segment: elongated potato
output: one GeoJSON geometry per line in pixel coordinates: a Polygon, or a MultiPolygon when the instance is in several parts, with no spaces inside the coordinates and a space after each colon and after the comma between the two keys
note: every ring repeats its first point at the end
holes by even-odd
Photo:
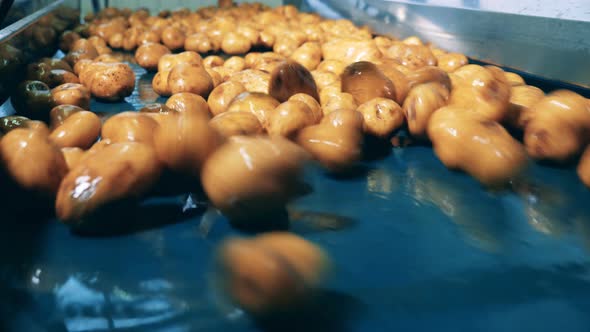
{"type": "Polygon", "coordinates": [[[395,99],[396,94],[393,82],[383,74],[375,64],[365,61],[356,62],[346,67],[341,75],[342,85],[342,92],[351,94],[354,98],[357,104],[362,104],[375,98],[382,98],[395,99]]]}
{"type": "Polygon", "coordinates": [[[271,74],[269,90],[269,94],[280,102],[285,102],[292,96],[298,93],[304,93],[313,97],[319,101],[318,89],[312,75],[305,67],[298,63],[293,61],[285,61],[276,67],[271,74]]]}
{"type": "Polygon", "coordinates": [[[61,148],[70,147],[77,147],[83,149],[89,149],[97,140],[101,130],[101,119],[95,114],[88,111],[80,111],[72,114],[65,119],[62,124],[55,128],[51,133],[49,139],[57,146],[61,148]]]}
{"type": "Polygon", "coordinates": [[[214,89],[210,94],[207,101],[211,114],[215,116],[222,113],[226,111],[233,99],[242,93],[246,92],[246,88],[241,83],[234,81],[229,81],[221,84],[214,89]]]}
{"type": "Polygon", "coordinates": [[[153,145],[154,143],[154,132],[158,126],[158,122],[145,113],[135,112],[122,112],[111,117],[103,124],[101,136],[104,139],[108,140],[112,143],[133,142],[138,142],[153,145]]]}
{"type": "Polygon", "coordinates": [[[51,91],[55,105],[73,105],[78,106],[86,110],[90,110],[90,92],[88,88],[81,84],[75,83],[67,83],[54,87],[51,91]]]}

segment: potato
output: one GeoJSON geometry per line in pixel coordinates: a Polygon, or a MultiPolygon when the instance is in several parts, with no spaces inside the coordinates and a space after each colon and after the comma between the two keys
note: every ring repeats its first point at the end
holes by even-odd
{"type": "Polygon", "coordinates": [[[463,66],[468,64],[468,60],[466,56],[462,54],[458,53],[446,53],[437,57],[437,66],[441,69],[448,73],[454,72],[454,71],[463,66]]]}
{"type": "Polygon", "coordinates": [[[77,147],[83,149],[88,149],[97,141],[101,128],[101,120],[96,114],[86,111],[81,111],[73,113],[69,116],[58,126],[52,131],[49,137],[50,141],[60,148],[71,147],[77,147]]]}
{"type": "Polygon", "coordinates": [[[67,83],[58,86],[52,89],[51,92],[55,105],[74,105],[84,109],[89,110],[90,108],[90,91],[84,85],[76,83],[67,83]]]}
{"type": "Polygon", "coordinates": [[[346,66],[343,61],[333,59],[331,60],[325,60],[321,61],[315,69],[318,71],[323,72],[321,71],[326,71],[330,72],[334,74],[338,77],[342,74],[346,66]]]}
{"type": "Polygon", "coordinates": [[[129,96],[133,92],[135,85],[135,74],[127,64],[121,63],[107,63],[95,62],[85,67],[80,74],[80,82],[87,87],[95,98],[113,101],[117,101],[129,96]]]}
{"type": "Polygon", "coordinates": [[[589,142],[590,122],[590,107],[586,99],[576,93],[566,90],[560,90],[552,93],[543,98],[529,108],[530,116],[525,128],[524,141],[528,154],[535,159],[548,160],[559,162],[566,162],[577,156],[589,142]]]}
{"type": "Polygon", "coordinates": [[[21,116],[17,116],[13,115],[9,116],[0,117],[0,136],[7,133],[12,130],[18,128],[30,128],[30,123],[33,121],[28,118],[21,116]]]}
{"type": "Polygon", "coordinates": [[[84,155],[85,151],[79,148],[75,147],[67,147],[65,148],[61,148],[61,151],[63,155],[65,161],[67,165],[68,171],[72,169],[77,165],[84,155]]]}
{"type": "Polygon", "coordinates": [[[251,41],[246,37],[236,32],[229,32],[224,35],[222,40],[221,47],[224,53],[232,55],[237,54],[245,54],[251,49],[252,45],[251,41]]]}
{"type": "Polygon", "coordinates": [[[184,47],[186,51],[191,51],[201,53],[207,53],[214,50],[214,46],[208,36],[204,33],[196,33],[188,36],[185,40],[184,47]]]}
{"type": "Polygon", "coordinates": [[[404,66],[408,67],[409,69],[414,70],[426,66],[437,66],[437,58],[433,55],[431,51],[427,46],[419,45],[410,45],[400,42],[394,42],[392,46],[387,51],[385,55],[397,61],[404,66]]]}
{"type": "Polygon", "coordinates": [[[77,112],[84,111],[84,109],[74,105],[58,105],[51,110],[49,115],[50,121],[50,127],[52,130],[63,124],[68,117],[77,112]]]}
{"type": "Polygon", "coordinates": [[[383,55],[384,54],[385,54],[389,48],[393,45],[393,40],[388,37],[384,36],[377,36],[373,38],[373,39],[377,47],[383,55]]]}
{"type": "Polygon", "coordinates": [[[406,38],[401,42],[407,45],[424,45],[420,38],[416,36],[411,36],[406,38]]]}
{"type": "Polygon", "coordinates": [[[519,142],[514,139],[501,125],[472,110],[453,106],[446,106],[433,113],[428,124],[427,133],[432,142],[436,154],[447,168],[463,170],[475,178],[484,185],[489,186],[503,185],[515,177],[525,167],[527,160],[525,151],[519,142]]]}
{"type": "Polygon", "coordinates": [[[150,103],[152,104],[147,104],[139,110],[139,112],[145,114],[143,115],[158,114],[166,115],[169,114],[173,114],[177,112],[177,111],[169,107],[165,104],[157,103],[150,103]]]}
{"type": "Polygon", "coordinates": [[[250,54],[245,57],[245,63],[248,68],[258,70],[269,73],[273,72],[277,66],[281,65],[287,58],[283,56],[273,52],[266,52],[264,53],[250,54]]]}
{"type": "Polygon", "coordinates": [[[158,126],[158,122],[145,113],[135,112],[122,112],[111,117],[103,124],[101,134],[102,139],[108,140],[112,143],[131,142],[137,142],[152,145],[154,144],[154,132],[158,126]]]}
{"type": "Polygon", "coordinates": [[[190,51],[180,53],[176,54],[166,54],[160,57],[158,64],[158,72],[163,72],[172,70],[176,65],[181,64],[187,65],[202,66],[202,58],[198,53],[190,51]]]}
{"type": "Polygon", "coordinates": [[[60,36],[59,47],[62,52],[66,53],[70,50],[72,46],[77,40],[81,39],[81,37],[78,33],[71,31],[67,30],[60,36]]]}
{"type": "MultiPolygon", "coordinates": [[[[205,67],[205,71],[208,73],[212,80],[214,88],[215,87],[216,87],[225,81],[219,73],[213,69],[208,67],[205,67]]],[[[222,67],[216,67],[219,68],[224,68],[222,67]]]]}
{"type": "Polygon", "coordinates": [[[143,32],[139,34],[137,38],[137,42],[138,46],[140,46],[147,43],[160,43],[161,39],[159,34],[154,31],[143,31],[143,32]]]}
{"type": "Polygon", "coordinates": [[[385,98],[374,98],[360,105],[356,110],[363,115],[364,120],[363,125],[363,129],[365,133],[378,137],[385,138],[401,127],[404,123],[404,114],[401,107],[393,100],[385,98]]]}
{"type": "Polygon", "coordinates": [[[577,173],[580,179],[584,184],[585,186],[590,188],[590,147],[587,147],[580,160],[577,169],[577,173]]]}
{"type": "Polygon", "coordinates": [[[351,169],[362,158],[363,126],[363,115],[354,110],[336,110],[326,115],[319,124],[307,127],[300,130],[295,141],[307,151],[326,168],[333,172],[345,172],[351,169]]]}
{"type": "Polygon", "coordinates": [[[138,47],[135,53],[135,59],[138,65],[145,69],[149,71],[153,71],[157,70],[159,61],[164,55],[171,54],[171,51],[166,46],[156,43],[149,42],[145,43],[138,47]]]}
{"type": "Polygon", "coordinates": [[[269,94],[280,102],[285,102],[292,96],[299,93],[304,93],[310,95],[319,102],[319,97],[316,84],[312,75],[306,68],[297,62],[289,61],[285,61],[275,68],[271,74],[269,90],[269,94]]]}
{"type": "Polygon", "coordinates": [[[515,73],[509,72],[504,72],[506,79],[510,84],[512,86],[519,86],[524,85],[526,84],[523,78],[519,75],[515,73]]]}
{"type": "Polygon", "coordinates": [[[289,100],[279,105],[270,116],[269,125],[267,129],[269,134],[272,136],[278,136],[291,137],[300,130],[306,127],[317,123],[316,118],[311,110],[307,105],[307,104],[301,101],[289,100]]]}
{"type": "Polygon", "coordinates": [[[405,75],[408,84],[409,90],[418,85],[431,82],[435,82],[440,84],[450,91],[451,89],[451,81],[448,74],[440,68],[432,66],[426,66],[415,70],[405,75]]]}
{"type": "Polygon", "coordinates": [[[250,92],[267,93],[269,92],[270,79],[271,77],[269,73],[258,70],[251,69],[247,69],[242,71],[235,73],[231,75],[230,80],[240,83],[250,92]]]}
{"type": "Polygon", "coordinates": [[[170,72],[168,79],[168,83],[171,93],[175,94],[183,92],[188,92],[207,97],[214,87],[213,81],[211,77],[202,66],[198,66],[186,64],[177,64],[170,72]]]}
{"type": "Polygon", "coordinates": [[[169,26],[162,31],[161,36],[161,40],[164,45],[169,49],[173,51],[181,49],[184,47],[186,37],[183,31],[175,27],[169,26]]]}
{"type": "Polygon", "coordinates": [[[96,36],[92,36],[88,38],[88,41],[94,46],[97,51],[99,55],[108,54],[112,53],[112,50],[108,47],[106,42],[103,38],[96,36]]]}
{"type": "Polygon", "coordinates": [[[246,88],[240,83],[235,81],[229,81],[221,84],[214,89],[210,94],[207,101],[211,114],[215,116],[224,112],[225,112],[234,98],[244,92],[246,92],[246,88]]]}
{"type": "Polygon", "coordinates": [[[203,65],[206,67],[214,67],[223,66],[225,61],[222,57],[215,55],[211,55],[206,57],[202,60],[203,65]]]}
{"type": "Polygon", "coordinates": [[[439,109],[447,105],[449,94],[449,90],[443,85],[437,82],[432,82],[415,86],[410,92],[404,102],[403,107],[403,111],[408,125],[408,129],[412,136],[421,139],[427,138],[426,132],[428,123],[432,114],[439,109]]]}
{"type": "Polygon", "coordinates": [[[224,137],[237,136],[254,136],[264,134],[264,129],[258,119],[253,113],[245,111],[234,111],[232,112],[226,112],[218,114],[210,120],[209,125],[224,137]]]}
{"type": "Polygon", "coordinates": [[[342,86],[342,92],[351,94],[355,100],[357,104],[362,104],[375,98],[384,98],[393,99],[396,97],[394,84],[379,69],[375,64],[364,61],[356,62],[347,66],[341,76],[342,86]]]}
{"type": "Polygon", "coordinates": [[[246,228],[266,228],[267,224],[274,222],[275,217],[284,213],[286,204],[301,193],[302,184],[300,178],[303,166],[308,157],[307,153],[295,144],[283,138],[234,136],[210,156],[205,162],[201,175],[201,180],[204,190],[214,206],[220,210],[235,226],[246,228]]]}
{"type": "Polygon", "coordinates": [[[165,105],[171,109],[181,113],[188,112],[195,112],[200,113],[209,117],[209,108],[206,100],[202,97],[196,94],[191,93],[187,92],[183,92],[172,95],[167,101],[165,105]]]}
{"type": "Polygon", "coordinates": [[[17,86],[11,97],[11,103],[17,114],[35,120],[47,121],[49,117],[49,112],[55,105],[51,91],[45,83],[38,81],[24,81],[17,86]]]}
{"type": "Polygon", "coordinates": [[[262,93],[252,92],[244,92],[234,98],[228,107],[227,111],[246,111],[250,112],[256,116],[260,122],[264,129],[268,129],[270,122],[270,117],[274,110],[280,103],[270,95],[262,93]]]}
{"type": "Polygon", "coordinates": [[[359,61],[367,61],[374,62],[382,56],[374,40],[359,40],[351,38],[334,38],[322,44],[322,55],[324,60],[339,60],[343,62],[347,65],[359,61]]]}
{"type": "MultiPolygon", "coordinates": [[[[139,198],[152,188],[158,179],[161,172],[161,167],[156,157],[154,149],[150,145],[136,142],[126,142],[124,143],[113,143],[99,150],[80,161],[67,175],[61,183],[56,200],[56,216],[64,223],[71,226],[84,226],[84,220],[106,206],[120,201],[139,198]]],[[[98,221],[108,223],[102,218],[98,221]]]]}
{"type": "MultiPolygon", "coordinates": [[[[453,89],[451,93],[449,104],[459,107],[470,109],[493,121],[503,121],[508,111],[510,95],[510,85],[501,70],[495,67],[482,68],[477,70],[473,74],[469,74],[464,78],[453,84],[453,89]]],[[[464,66],[453,73],[456,75],[469,66],[464,66]]]]}
{"type": "Polygon", "coordinates": [[[305,42],[291,54],[290,59],[304,66],[307,70],[311,71],[315,69],[320,64],[322,56],[320,43],[316,42],[305,42]]]}
{"type": "MultiPolygon", "coordinates": [[[[277,35],[275,42],[273,45],[273,52],[281,55],[285,57],[289,57],[293,55],[298,48],[302,45],[305,40],[300,40],[302,39],[294,38],[290,33],[288,34],[277,35]]],[[[290,32],[295,32],[294,30],[290,32]]]]}
{"type": "Polygon", "coordinates": [[[109,46],[116,49],[122,49],[123,47],[124,40],[125,38],[123,33],[121,32],[117,32],[109,37],[108,42],[109,46]]]}
{"type": "Polygon", "coordinates": [[[259,43],[260,34],[259,31],[252,27],[242,24],[241,24],[237,26],[236,32],[241,35],[248,39],[250,41],[251,45],[255,45],[259,43]]]}
{"type": "Polygon", "coordinates": [[[249,239],[231,239],[224,242],[218,251],[217,258],[219,269],[222,273],[219,277],[222,289],[229,297],[231,301],[249,313],[256,315],[261,315],[295,309],[297,305],[303,302],[313,295],[314,291],[324,279],[329,263],[328,258],[319,247],[293,234],[277,232],[272,232],[249,239]]]}
{"type": "Polygon", "coordinates": [[[545,96],[544,92],[540,89],[533,86],[525,85],[519,85],[517,86],[512,86],[511,89],[510,103],[506,117],[506,123],[514,128],[524,129],[527,123],[533,115],[529,112],[529,108],[545,96]]]}
{"type": "Polygon", "coordinates": [[[215,151],[222,141],[221,136],[213,129],[208,124],[208,117],[196,112],[187,112],[164,117],[155,131],[154,136],[154,141],[158,159],[170,170],[192,176],[198,177],[200,173],[202,165],[210,154],[215,151]]]}
{"type": "Polygon", "coordinates": [[[170,71],[166,69],[166,71],[157,72],[152,81],[152,85],[154,92],[161,96],[168,96],[172,95],[172,94],[168,81],[170,75],[170,71]]]}
{"type": "Polygon", "coordinates": [[[351,94],[347,93],[336,93],[330,97],[326,102],[322,104],[322,109],[324,116],[332,112],[339,110],[357,110],[358,105],[354,98],[351,94]]]}
{"type": "Polygon", "coordinates": [[[314,123],[319,123],[323,116],[323,112],[320,105],[316,99],[307,94],[303,93],[299,93],[294,95],[289,98],[289,101],[300,101],[305,103],[310,109],[313,115],[314,123]]]}
{"type": "Polygon", "coordinates": [[[5,170],[19,186],[26,190],[50,197],[54,196],[62,179],[67,172],[67,165],[60,150],[50,142],[47,129],[43,124],[44,130],[38,130],[26,128],[17,128],[10,131],[4,135],[0,141],[0,159],[5,170]]]}

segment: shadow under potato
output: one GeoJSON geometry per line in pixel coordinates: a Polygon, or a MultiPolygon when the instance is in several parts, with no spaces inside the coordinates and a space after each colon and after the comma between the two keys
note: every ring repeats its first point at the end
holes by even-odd
{"type": "Polygon", "coordinates": [[[319,332],[346,331],[348,323],[363,310],[363,306],[360,301],[349,295],[340,292],[329,290],[320,290],[313,298],[299,305],[295,308],[286,312],[273,313],[272,315],[254,317],[255,324],[263,331],[271,332],[278,331],[284,332],[317,331],[319,332]]]}

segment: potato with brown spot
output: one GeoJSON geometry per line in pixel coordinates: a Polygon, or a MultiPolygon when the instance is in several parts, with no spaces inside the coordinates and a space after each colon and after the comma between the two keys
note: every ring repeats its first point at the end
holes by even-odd
{"type": "Polygon", "coordinates": [[[585,98],[576,93],[566,90],[560,90],[547,95],[529,108],[530,116],[525,128],[524,141],[528,154],[535,159],[562,162],[568,161],[579,155],[590,141],[590,106],[585,98]]]}
{"type": "Polygon", "coordinates": [[[382,138],[386,138],[403,125],[405,120],[402,108],[393,100],[385,98],[375,98],[360,105],[357,109],[358,112],[362,114],[364,119],[363,126],[363,131],[367,134],[382,138]]]}
{"type": "Polygon", "coordinates": [[[155,131],[153,137],[158,159],[168,168],[173,171],[191,176],[199,177],[202,165],[208,157],[222,142],[221,136],[212,128],[208,124],[208,117],[200,113],[194,112],[187,112],[164,117],[155,131]]]}
{"type": "Polygon", "coordinates": [[[89,89],[84,86],[84,85],[76,83],[67,83],[54,87],[51,91],[55,105],[73,105],[77,106],[86,110],[90,110],[90,98],[91,98],[89,89]]]}
{"type": "Polygon", "coordinates": [[[135,53],[135,59],[138,64],[143,68],[149,71],[153,71],[157,70],[159,61],[164,55],[171,54],[171,51],[166,46],[156,43],[149,42],[145,43],[138,47],[135,53]]]}
{"type": "Polygon", "coordinates": [[[281,103],[268,94],[253,92],[244,92],[234,98],[230,105],[228,107],[227,111],[246,111],[250,112],[256,116],[262,125],[266,130],[269,127],[271,115],[276,107],[281,103]]]}
{"type": "Polygon", "coordinates": [[[55,196],[62,179],[67,174],[67,166],[60,150],[49,140],[47,127],[44,126],[43,130],[24,128],[17,128],[10,131],[4,135],[0,141],[0,159],[7,174],[23,189],[49,197],[55,196]]]}
{"type": "Polygon", "coordinates": [[[326,115],[319,124],[307,127],[301,130],[297,135],[296,142],[307,151],[326,168],[333,172],[345,172],[353,168],[362,156],[363,128],[363,116],[355,110],[336,110],[326,115]]]}
{"type": "Polygon", "coordinates": [[[246,228],[266,228],[267,223],[276,222],[273,218],[285,212],[285,205],[291,200],[301,194],[302,184],[300,178],[304,163],[308,158],[308,154],[294,143],[281,137],[259,137],[233,136],[206,160],[201,173],[201,180],[204,190],[214,206],[220,210],[235,226],[246,228]]]}
{"type": "Polygon", "coordinates": [[[342,87],[342,92],[351,94],[354,98],[357,104],[362,104],[375,98],[380,98],[395,99],[396,95],[394,84],[379,69],[375,64],[364,61],[356,62],[346,67],[341,75],[342,87]]]}
{"type": "Polygon", "coordinates": [[[133,92],[135,85],[135,74],[127,64],[121,63],[107,63],[95,62],[84,67],[80,74],[80,82],[88,88],[93,96],[100,99],[111,101],[118,101],[128,96],[133,92]]]}
{"type": "Polygon", "coordinates": [[[138,142],[153,145],[154,136],[154,132],[158,126],[158,122],[145,113],[135,112],[122,112],[111,117],[103,124],[102,128],[101,137],[113,143],[128,142],[138,142]]]}
{"type": "Polygon", "coordinates": [[[403,107],[403,111],[408,125],[408,129],[412,136],[419,139],[427,139],[427,134],[426,132],[428,123],[432,114],[439,109],[447,105],[449,94],[449,90],[443,85],[437,82],[432,82],[415,86],[410,92],[404,102],[403,107]]]}
{"type": "Polygon", "coordinates": [[[492,121],[478,113],[471,110],[454,106],[447,106],[433,113],[428,124],[428,135],[433,144],[436,155],[448,168],[461,170],[469,174],[486,186],[496,186],[505,184],[519,174],[522,169],[526,166],[527,160],[526,152],[520,143],[513,138],[499,123],[492,121]]]}
{"type": "MultiPolygon", "coordinates": [[[[69,172],[60,185],[56,201],[56,216],[66,225],[78,227],[100,227],[101,225],[91,225],[85,224],[85,220],[104,207],[115,202],[139,198],[150,190],[157,181],[161,172],[161,166],[156,157],[155,151],[150,145],[136,142],[126,142],[124,143],[114,143],[106,146],[90,155],[86,156],[69,172]]],[[[99,222],[109,222],[100,217],[99,222]]]]}
{"type": "Polygon", "coordinates": [[[242,93],[246,92],[246,88],[240,83],[235,81],[229,81],[221,84],[214,89],[210,94],[207,101],[211,114],[215,116],[222,113],[226,111],[233,99],[242,93]]]}
{"type": "Polygon", "coordinates": [[[222,290],[230,299],[234,303],[250,314],[260,315],[297,309],[299,305],[313,296],[315,290],[324,279],[329,266],[329,260],[320,248],[293,234],[278,232],[273,232],[250,239],[231,239],[224,242],[218,252],[217,256],[222,290]]]}
{"type": "Polygon", "coordinates": [[[69,116],[58,126],[51,132],[49,139],[57,146],[61,148],[70,147],[77,147],[83,149],[89,149],[97,140],[101,130],[101,119],[95,114],[88,111],[80,111],[74,113],[69,116]]]}
{"type": "Polygon", "coordinates": [[[299,93],[304,93],[309,95],[319,101],[318,89],[311,73],[303,66],[297,62],[289,61],[285,61],[274,69],[271,75],[270,81],[269,94],[280,102],[285,102],[292,96],[299,93]]]}
{"type": "Polygon", "coordinates": [[[193,112],[200,113],[209,117],[209,107],[205,99],[199,95],[192,93],[186,92],[182,92],[173,95],[167,100],[166,105],[167,107],[180,113],[193,112]]]}
{"type": "Polygon", "coordinates": [[[209,125],[224,137],[239,136],[255,136],[263,134],[265,130],[260,123],[257,117],[253,113],[245,111],[235,111],[231,112],[226,112],[218,114],[210,120],[209,125]]]}
{"type": "Polygon", "coordinates": [[[235,73],[231,75],[230,80],[236,82],[241,83],[245,87],[248,92],[267,93],[269,92],[269,90],[271,75],[267,72],[259,70],[251,69],[247,69],[242,71],[235,73]]]}

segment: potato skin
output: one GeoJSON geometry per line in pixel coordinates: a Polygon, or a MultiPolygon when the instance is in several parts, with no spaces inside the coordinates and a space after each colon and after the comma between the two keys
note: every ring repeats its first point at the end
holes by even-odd
{"type": "Polygon", "coordinates": [[[285,102],[292,96],[298,93],[304,93],[309,95],[318,101],[319,101],[318,89],[311,73],[305,67],[298,63],[293,61],[285,61],[276,67],[271,74],[269,90],[269,94],[280,102],[285,102]]]}
{"type": "Polygon", "coordinates": [[[270,120],[268,130],[269,136],[277,135],[287,137],[291,137],[300,130],[306,127],[317,123],[316,118],[311,110],[307,105],[307,104],[301,101],[289,100],[279,105],[270,116],[270,120]]]}
{"type": "Polygon", "coordinates": [[[253,113],[244,111],[235,111],[231,112],[226,112],[218,114],[210,120],[209,125],[224,137],[239,136],[254,136],[263,134],[265,130],[260,123],[257,117],[253,113]]]}
{"type": "Polygon", "coordinates": [[[531,107],[545,96],[544,92],[540,89],[536,87],[527,85],[519,85],[517,86],[512,86],[511,89],[510,105],[506,117],[506,123],[514,128],[524,129],[530,118],[535,115],[530,110],[531,107]]]}
{"type": "Polygon", "coordinates": [[[226,111],[247,111],[253,113],[258,119],[263,127],[266,129],[270,126],[270,118],[275,109],[280,103],[270,95],[262,93],[250,92],[244,92],[234,98],[226,111]]]}
{"type": "Polygon", "coordinates": [[[423,139],[427,138],[426,132],[428,123],[432,114],[437,110],[447,105],[449,94],[449,90],[438,82],[416,85],[409,93],[404,102],[403,107],[403,111],[408,125],[408,129],[412,136],[418,138],[423,139]]]}
{"type": "Polygon", "coordinates": [[[360,105],[356,110],[363,115],[364,120],[363,125],[363,129],[366,134],[372,135],[377,137],[386,138],[403,125],[405,121],[405,118],[401,107],[393,100],[385,98],[374,98],[360,105]]]}
{"type": "Polygon", "coordinates": [[[469,174],[486,186],[500,186],[505,184],[516,176],[525,166],[527,162],[527,156],[521,144],[512,137],[499,123],[492,121],[481,115],[470,110],[454,106],[448,106],[438,110],[432,114],[428,126],[428,135],[432,142],[436,155],[448,168],[462,170],[469,174]]]}
{"type": "Polygon", "coordinates": [[[57,146],[61,148],[68,147],[76,147],[84,149],[89,149],[98,138],[101,128],[101,119],[95,114],[88,111],[80,111],[72,114],[64,120],[62,124],[55,128],[51,133],[49,139],[57,146]]]}
{"type": "Polygon", "coordinates": [[[205,97],[207,97],[214,87],[214,83],[211,77],[202,66],[198,66],[186,64],[176,64],[170,72],[168,79],[168,83],[171,93],[174,94],[185,92],[193,93],[205,97]]]}
{"type": "Polygon", "coordinates": [[[55,105],[73,105],[78,106],[86,110],[90,110],[90,92],[88,88],[81,84],[75,83],[68,83],[57,86],[51,90],[55,105]]]}
{"type": "Polygon", "coordinates": [[[100,99],[112,101],[118,101],[128,96],[133,92],[135,85],[135,74],[127,64],[121,63],[107,63],[95,62],[85,67],[80,74],[80,82],[87,87],[91,91],[92,95],[100,99]]]}
{"type": "Polygon", "coordinates": [[[40,130],[25,128],[17,128],[12,130],[3,136],[0,141],[0,159],[7,174],[11,176],[18,185],[24,189],[30,191],[49,197],[53,197],[56,193],[62,179],[67,174],[67,165],[60,150],[50,142],[48,135],[48,130],[44,126],[44,130],[40,130]]]}
{"type": "Polygon", "coordinates": [[[113,143],[132,142],[138,142],[153,145],[154,133],[159,124],[152,118],[145,113],[133,112],[122,112],[111,117],[103,124],[102,128],[101,137],[113,143]]]}
{"type": "Polygon", "coordinates": [[[188,92],[181,92],[173,95],[166,101],[166,106],[175,111],[180,113],[189,112],[197,112],[209,116],[209,107],[206,100],[200,95],[188,92]]]}
{"type": "Polygon", "coordinates": [[[162,44],[149,42],[150,43],[145,43],[138,47],[135,53],[135,59],[138,64],[145,69],[149,71],[153,71],[157,70],[159,61],[161,57],[167,54],[171,54],[171,50],[162,44]]]}
{"type": "Polygon", "coordinates": [[[218,115],[226,111],[233,99],[242,93],[246,92],[246,88],[241,83],[234,81],[228,81],[221,84],[214,89],[210,94],[207,101],[211,114],[214,116],[218,115]]]}
{"type": "Polygon", "coordinates": [[[394,99],[396,95],[395,87],[392,81],[383,74],[375,64],[365,61],[356,62],[346,67],[341,75],[342,87],[342,92],[351,94],[354,98],[357,104],[362,104],[375,98],[383,98],[394,99]]]}
{"type": "Polygon", "coordinates": [[[158,180],[161,170],[161,166],[157,160],[154,149],[150,145],[134,142],[114,143],[106,146],[81,160],[67,175],[61,183],[56,200],[56,213],[58,218],[67,225],[76,226],[86,217],[111,202],[129,198],[137,198],[146,193],[158,180]]]}

